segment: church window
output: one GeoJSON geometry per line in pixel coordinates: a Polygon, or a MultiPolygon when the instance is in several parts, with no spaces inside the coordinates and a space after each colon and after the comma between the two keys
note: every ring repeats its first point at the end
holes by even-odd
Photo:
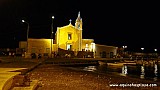
{"type": "Polygon", "coordinates": [[[91,51],[93,52],[95,49],[95,43],[91,43],[91,51]]]}
{"type": "Polygon", "coordinates": [[[88,44],[86,44],[86,47],[88,47],[88,44]]]}
{"type": "Polygon", "coordinates": [[[88,51],[89,49],[88,43],[87,45],[86,43],[85,51],[88,51]]]}
{"type": "Polygon", "coordinates": [[[72,38],[72,34],[68,34],[68,40],[71,40],[72,38]]]}

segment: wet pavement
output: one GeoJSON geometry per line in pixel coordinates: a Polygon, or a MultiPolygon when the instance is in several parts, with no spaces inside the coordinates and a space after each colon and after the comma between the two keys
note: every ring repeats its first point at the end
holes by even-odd
{"type": "Polygon", "coordinates": [[[39,80],[41,84],[41,87],[38,88],[38,90],[145,90],[157,90],[159,89],[158,84],[152,83],[154,82],[144,80],[144,81],[138,79],[122,77],[113,75],[103,75],[101,74],[84,71],[74,70],[73,69],[60,66],[56,65],[48,64],[42,64],[44,65],[40,65],[40,66],[29,73],[31,77],[31,79],[35,80],[39,80]],[[154,84],[151,86],[147,86],[147,84],[154,84]],[[129,84],[133,84],[129,86],[124,86],[129,84]],[[120,85],[118,86],[113,86],[115,85],[120,85]],[[138,86],[135,86],[136,85],[138,86]]]}

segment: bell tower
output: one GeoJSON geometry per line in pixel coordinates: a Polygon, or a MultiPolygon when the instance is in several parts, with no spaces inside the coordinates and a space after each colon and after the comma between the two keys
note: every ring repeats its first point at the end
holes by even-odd
{"type": "Polygon", "coordinates": [[[82,18],[80,16],[80,10],[78,13],[78,16],[75,23],[75,27],[80,30],[82,30],[82,18]]]}
{"type": "Polygon", "coordinates": [[[80,15],[80,10],[78,13],[78,16],[75,22],[75,27],[78,31],[77,35],[78,33],[78,51],[82,51],[82,19],[80,15]]]}

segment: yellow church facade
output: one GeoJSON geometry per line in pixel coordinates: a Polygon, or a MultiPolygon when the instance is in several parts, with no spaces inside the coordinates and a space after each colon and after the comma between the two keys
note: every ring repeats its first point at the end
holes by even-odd
{"type": "Polygon", "coordinates": [[[83,32],[82,26],[83,22],[82,24],[82,18],[80,17],[80,13],[79,11],[78,16],[75,22],[75,26],[74,27],[71,23],[71,20],[69,24],[70,25],[62,26],[64,27],[59,27],[58,26],[57,31],[55,35],[55,39],[56,43],[57,44],[59,48],[66,50],[78,51],[82,51],[86,50],[84,51],[92,50],[93,48],[92,46],[91,48],[91,43],[94,43],[94,40],[92,39],[83,39],[82,36],[82,30],[83,32]]]}
{"type": "MultiPolygon", "coordinates": [[[[95,58],[108,57],[114,56],[118,53],[117,52],[118,47],[112,46],[102,45],[96,44],[94,43],[94,39],[83,39],[82,35],[83,31],[82,25],[83,27],[82,19],[79,11],[77,19],[75,21],[75,25],[72,25],[71,21],[70,19],[70,23],[68,25],[61,27],[57,27],[57,30],[55,34],[55,38],[54,43],[51,43],[53,39],[36,39],[30,38],[26,41],[28,41],[28,45],[26,48],[28,49],[26,53],[27,53],[26,56],[30,56],[31,53],[40,53],[44,55],[44,54],[48,54],[49,58],[50,57],[54,56],[52,54],[54,53],[59,54],[63,56],[67,53],[67,54],[74,53],[75,56],[78,55],[81,57],[85,56],[86,57],[90,56],[95,58]]],[[[22,44],[24,44],[24,42],[19,42],[22,44]]],[[[21,46],[25,46],[27,45],[19,45],[21,46]]],[[[23,47],[24,48],[26,47],[23,47]]]]}
{"type": "Polygon", "coordinates": [[[81,46],[83,46],[79,43],[82,43],[82,37],[81,39],[82,34],[81,36],[82,32],[82,30],[79,30],[75,28],[72,24],[69,24],[69,25],[62,27],[58,27],[57,30],[55,37],[55,41],[59,48],[66,50],[80,51],[81,50],[81,46]]]}

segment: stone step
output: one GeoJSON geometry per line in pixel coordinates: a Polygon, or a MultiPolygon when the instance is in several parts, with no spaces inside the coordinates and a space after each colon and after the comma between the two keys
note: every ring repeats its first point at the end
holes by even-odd
{"type": "Polygon", "coordinates": [[[35,90],[38,86],[38,80],[33,80],[30,82],[30,86],[24,87],[13,87],[13,89],[11,90],[35,90]]]}

